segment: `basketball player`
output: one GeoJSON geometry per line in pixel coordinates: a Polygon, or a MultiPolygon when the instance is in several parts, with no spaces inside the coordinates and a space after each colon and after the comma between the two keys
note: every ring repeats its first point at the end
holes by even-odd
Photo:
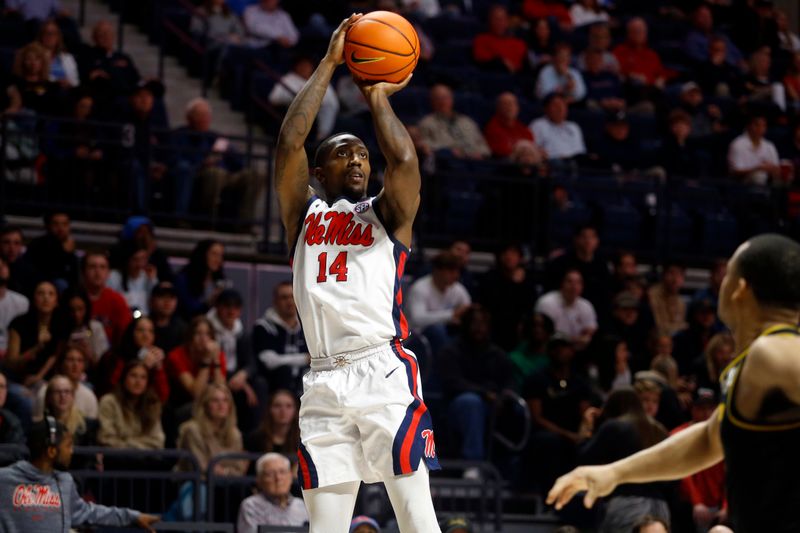
{"type": "Polygon", "coordinates": [[[609,495],[619,484],[681,479],[725,459],[729,515],[735,533],[800,532],[800,515],[796,506],[800,499],[800,334],[797,326],[800,315],[800,245],[783,236],[768,234],[755,237],[740,246],[729,261],[727,273],[721,284],[718,308],[719,316],[730,329],[741,352],[722,373],[722,402],[709,419],[675,435],[653,447],[609,465],[580,467],[558,479],[546,500],[560,510],[578,491],[586,491],[583,502],[588,508],[600,497],[609,495]]]}
{"type": "Polygon", "coordinates": [[[428,469],[438,468],[430,416],[422,400],[417,360],[400,342],[409,334],[402,308],[401,278],[412,237],[412,224],[418,208],[421,182],[415,151],[409,135],[391,108],[387,97],[405,87],[411,77],[398,84],[380,83],[360,86],[372,114],[378,142],[387,162],[383,190],[375,197],[366,197],[367,183],[371,171],[369,153],[361,139],[342,132],[323,141],[316,150],[312,171],[324,190],[319,196],[309,185],[309,163],[303,147],[335,68],[342,63],[345,32],[361,15],[354,15],[342,22],[333,35],[326,55],[289,108],[278,138],[275,180],[281,213],[293,259],[294,294],[311,358],[311,371],[306,374],[300,412],[301,444],[298,454],[303,493],[309,513],[312,533],[348,532],[360,482],[384,482],[402,533],[440,532],[430,496],[428,469]]]}

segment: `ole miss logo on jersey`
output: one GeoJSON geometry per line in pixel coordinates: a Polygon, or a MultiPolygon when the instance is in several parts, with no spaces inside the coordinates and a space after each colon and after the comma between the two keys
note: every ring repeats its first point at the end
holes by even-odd
{"type": "Polygon", "coordinates": [[[306,244],[310,246],[317,245],[357,245],[368,247],[374,243],[372,232],[372,224],[354,221],[354,213],[329,211],[324,213],[309,214],[303,223],[307,226],[304,239],[306,244]]]}
{"type": "Polygon", "coordinates": [[[421,435],[425,442],[424,456],[428,458],[435,458],[436,454],[435,448],[434,433],[432,429],[426,429],[421,432],[421,435]]]}

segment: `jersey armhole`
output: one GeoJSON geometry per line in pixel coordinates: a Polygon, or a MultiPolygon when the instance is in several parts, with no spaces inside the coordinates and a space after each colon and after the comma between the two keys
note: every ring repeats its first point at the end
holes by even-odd
{"type": "Polygon", "coordinates": [[[380,196],[376,196],[372,198],[372,206],[376,217],[384,229],[387,235],[395,246],[398,247],[407,254],[410,254],[411,250],[403,243],[398,240],[387,224],[380,209],[380,196]]]}
{"type": "Polygon", "coordinates": [[[293,261],[297,245],[300,239],[300,236],[302,232],[305,218],[312,204],[319,198],[316,194],[312,194],[310,198],[307,201],[305,206],[300,215],[298,222],[298,230],[294,240],[289,251],[289,259],[291,263],[293,261]]]}

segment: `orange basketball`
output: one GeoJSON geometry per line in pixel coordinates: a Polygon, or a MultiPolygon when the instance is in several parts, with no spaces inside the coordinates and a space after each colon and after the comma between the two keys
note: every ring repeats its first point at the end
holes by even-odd
{"type": "Polygon", "coordinates": [[[403,16],[387,11],[375,11],[365,15],[349,28],[345,38],[344,54],[346,62],[353,76],[363,80],[397,83],[405,79],[416,67],[419,56],[419,39],[413,26],[403,16]]]}

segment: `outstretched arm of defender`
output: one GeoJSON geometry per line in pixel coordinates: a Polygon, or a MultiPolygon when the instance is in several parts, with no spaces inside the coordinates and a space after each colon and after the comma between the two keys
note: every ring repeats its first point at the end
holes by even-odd
{"type": "Polygon", "coordinates": [[[361,87],[371,111],[380,149],[387,161],[387,167],[384,179],[384,186],[380,204],[381,212],[397,238],[407,246],[410,246],[413,222],[419,205],[421,180],[416,152],[412,141],[405,127],[395,114],[389,102],[388,97],[406,86],[410,80],[411,75],[399,84],[394,84],[382,82],[371,85],[362,84],[361,87]]]}
{"type": "Polygon", "coordinates": [[[343,52],[346,31],[362,15],[356,14],[343,21],[332,36],[327,53],[313,74],[295,98],[289,108],[282,124],[277,143],[275,170],[275,185],[281,212],[281,216],[290,244],[294,241],[299,230],[297,226],[301,211],[310,196],[308,160],[305,150],[305,142],[314,122],[335,69],[344,61],[343,52]]]}
{"type": "Polygon", "coordinates": [[[711,466],[723,459],[723,451],[720,436],[719,407],[706,422],[696,424],[656,445],[624,459],[608,465],[580,467],[558,479],[548,495],[546,503],[560,509],[566,505],[577,492],[585,491],[584,504],[587,508],[592,506],[599,497],[608,496],[619,484],[632,483],[646,483],[656,481],[681,479],[711,466]]]}

